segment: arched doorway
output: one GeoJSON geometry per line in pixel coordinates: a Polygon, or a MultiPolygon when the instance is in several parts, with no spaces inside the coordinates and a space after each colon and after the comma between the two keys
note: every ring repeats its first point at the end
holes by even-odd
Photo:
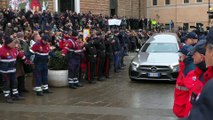
{"type": "Polygon", "coordinates": [[[58,0],[58,8],[60,9],[57,9],[61,12],[65,12],[63,11],[70,10],[75,11],[75,2],[74,1],[76,0],[58,0]]]}

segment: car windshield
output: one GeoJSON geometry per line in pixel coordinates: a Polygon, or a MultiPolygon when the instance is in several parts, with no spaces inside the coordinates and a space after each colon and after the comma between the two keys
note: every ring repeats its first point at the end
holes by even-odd
{"type": "Polygon", "coordinates": [[[167,52],[171,53],[178,52],[178,49],[177,44],[173,43],[146,43],[143,47],[141,51],[142,52],[157,53],[162,52],[169,53],[167,52]]]}

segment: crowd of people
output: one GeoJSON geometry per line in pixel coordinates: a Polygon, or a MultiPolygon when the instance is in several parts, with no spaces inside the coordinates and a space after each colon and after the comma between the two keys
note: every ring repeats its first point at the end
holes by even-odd
{"type": "Polygon", "coordinates": [[[82,79],[86,79],[89,83],[94,84],[98,81],[102,81],[110,77],[110,71],[113,71],[118,74],[124,67],[124,57],[127,56],[129,51],[134,52],[136,48],[140,48],[145,41],[154,33],[148,31],[147,33],[146,28],[134,30],[129,30],[128,26],[133,27],[124,19],[122,19],[122,24],[119,26],[108,26],[108,19],[113,18],[101,15],[95,15],[90,12],[77,14],[68,10],[66,12],[58,13],[51,13],[50,11],[36,12],[38,11],[33,12],[29,11],[25,12],[23,10],[19,11],[15,11],[11,9],[0,9],[0,16],[0,70],[2,78],[3,90],[4,97],[6,102],[11,103],[15,100],[19,100],[24,99],[23,93],[28,91],[25,87],[25,79],[26,73],[33,73],[34,90],[37,96],[43,96],[43,93],[53,93],[49,90],[48,81],[48,67],[49,59],[52,58],[58,59],[55,53],[59,51],[63,58],[68,60],[68,83],[70,88],[75,89],[83,86],[81,83],[82,79]],[[83,35],[83,29],[89,29],[91,36],[84,38],[83,35]]]}
{"type": "Polygon", "coordinates": [[[174,94],[174,100],[173,111],[175,115],[179,118],[183,120],[211,120],[212,118],[212,86],[212,80],[213,76],[212,65],[212,57],[213,27],[212,27],[207,35],[203,34],[200,34],[200,38],[195,32],[190,32],[182,37],[182,41],[184,45],[181,48],[179,52],[180,53],[179,62],[180,68],[178,77],[176,83],[174,94]]]}
{"type": "MultiPolygon", "coordinates": [[[[128,52],[134,52],[136,48],[140,48],[149,37],[156,32],[161,32],[164,30],[157,25],[155,20],[148,22],[150,20],[144,19],[128,19],[123,18],[120,26],[109,26],[108,21],[111,17],[101,15],[95,15],[90,12],[77,14],[68,10],[62,13],[52,13],[49,11],[37,12],[25,11],[14,11],[10,9],[0,9],[0,70],[3,87],[3,93],[6,103],[12,103],[16,100],[24,100],[23,93],[28,91],[25,87],[25,79],[26,73],[33,73],[34,90],[37,96],[42,96],[46,93],[52,93],[49,88],[48,83],[48,63],[50,57],[57,59],[56,52],[58,50],[63,57],[63,59],[67,59],[68,65],[68,82],[69,88],[76,89],[83,86],[81,82],[83,78],[89,83],[94,84],[98,81],[103,81],[110,78],[110,72],[113,71],[118,74],[125,67],[124,57],[128,56],[128,52]],[[83,29],[89,29],[91,35],[85,38],[83,36],[83,29]],[[132,31],[128,28],[137,29],[132,31]]],[[[211,110],[212,98],[211,92],[212,84],[211,80],[213,76],[212,67],[212,60],[213,30],[212,28],[207,36],[203,35],[198,36],[195,32],[190,32],[185,35],[181,35],[179,31],[177,34],[183,43],[180,50],[180,69],[175,88],[175,95],[173,111],[177,117],[182,118],[194,119],[199,118],[199,120],[208,120],[206,114],[211,114],[208,110],[213,111],[211,110]]]]}
{"type": "MultiPolygon", "coordinates": [[[[94,84],[98,81],[103,81],[108,78],[110,78],[110,71],[113,71],[118,74],[125,66],[124,57],[128,56],[128,52],[134,52],[136,48],[140,48],[147,39],[155,32],[162,32],[163,29],[161,29],[154,20],[152,25],[147,19],[122,19],[122,22],[120,26],[109,26],[108,21],[111,17],[101,15],[95,15],[90,12],[77,14],[68,10],[62,13],[52,13],[49,11],[37,12],[25,11],[14,11],[10,9],[1,9],[0,12],[0,70],[3,87],[3,93],[6,103],[12,103],[16,100],[24,100],[23,93],[28,91],[25,87],[25,77],[26,73],[31,72],[33,73],[34,90],[37,96],[42,96],[46,93],[52,93],[49,88],[48,83],[48,64],[50,57],[57,59],[55,52],[59,51],[64,59],[67,59],[68,65],[68,84],[70,88],[75,89],[83,86],[81,83],[82,79],[86,79],[89,83],[94,84]],[[85,38],[83,36],[83,29],[89,29],[91,35],[85,38]],[[136,29],[138,30],[131,30],[128,28],[136,29]]],[[[208,120],[213,117],[207,117],[207,114],[211,115],[212,109],[212,92],[210,91],[212,88],[212,80],[213,75],[212,70],[212,63],[213,27],[207,36],[200,36],[199,39],[195,32],[186,33],[182,38],[180,32],[176,32],[184,44],[180,50],[180,69],[175,88],[175,95],[173,111],[178,118],[186,118],[189,116],[189,120],[195,120],[197,117],[200,120],[208,120]]]]}

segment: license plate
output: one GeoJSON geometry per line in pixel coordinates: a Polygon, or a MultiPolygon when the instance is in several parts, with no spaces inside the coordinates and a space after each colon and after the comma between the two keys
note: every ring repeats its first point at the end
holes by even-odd
{"type": "Polygon", "coordinates": [[[160,77],[160,73],[148,73],[148,77],[160,77]]]}

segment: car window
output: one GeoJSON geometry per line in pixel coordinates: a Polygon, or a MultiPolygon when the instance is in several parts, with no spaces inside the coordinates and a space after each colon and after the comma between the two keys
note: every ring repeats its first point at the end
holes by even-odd
{"type": "Polygon", "coordinates": [[[167,53],[168,52],[175,53],[173,52],[178,52],[178,49],[177,44],[173,43],[146,43],[143,47],[141,51],[142,52],[154,52],[152,53],[166,52],[167,53]]]}

